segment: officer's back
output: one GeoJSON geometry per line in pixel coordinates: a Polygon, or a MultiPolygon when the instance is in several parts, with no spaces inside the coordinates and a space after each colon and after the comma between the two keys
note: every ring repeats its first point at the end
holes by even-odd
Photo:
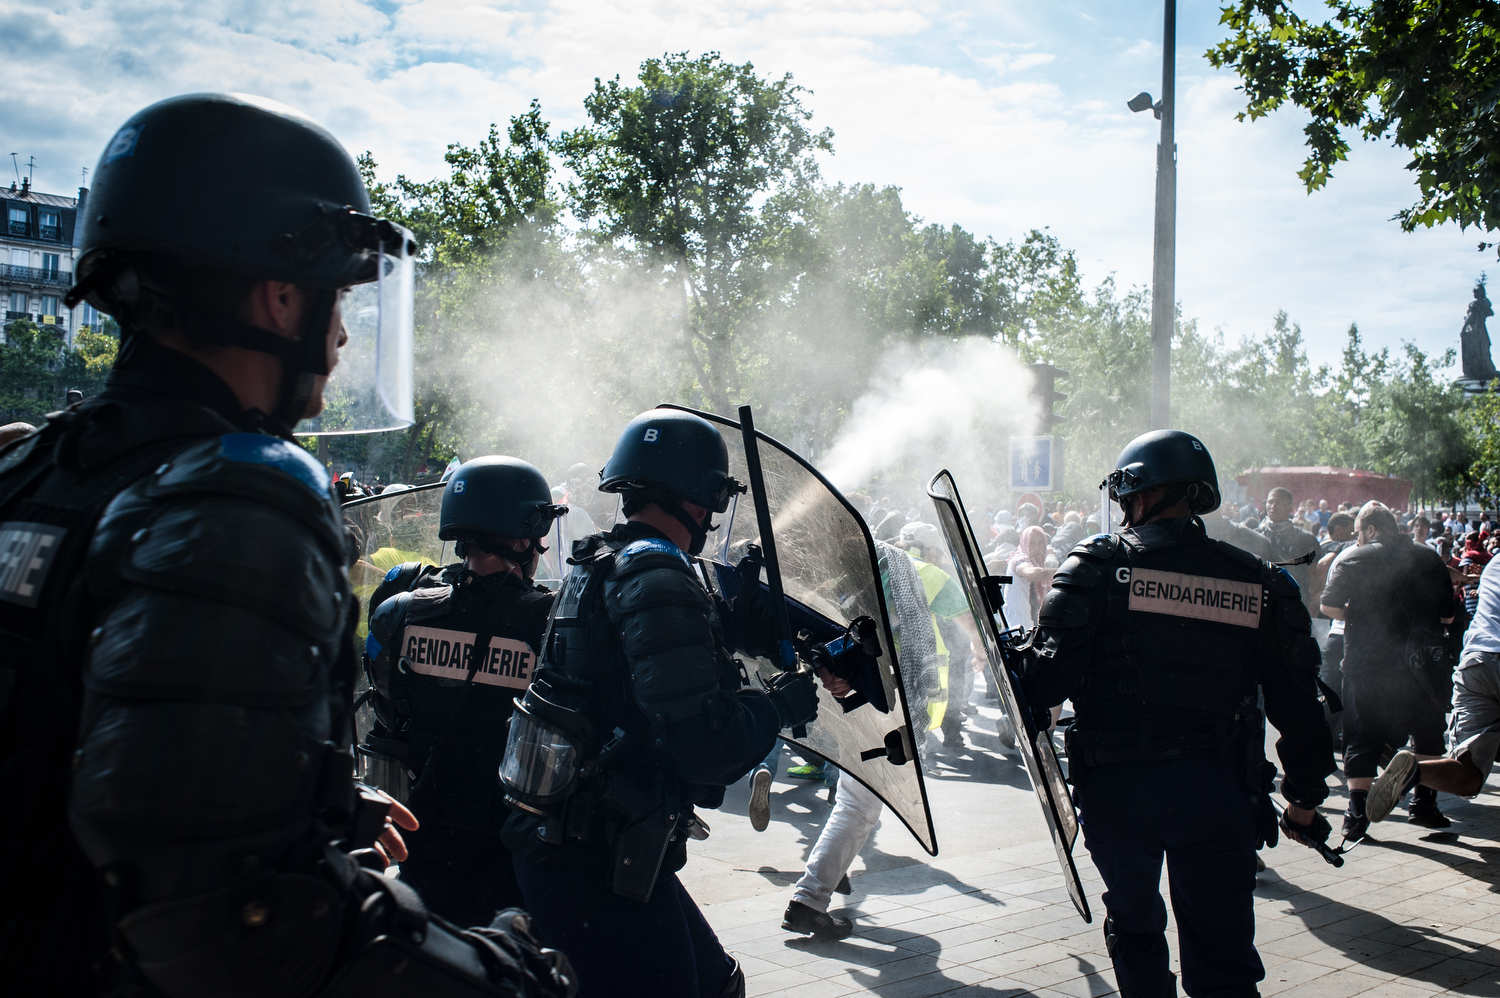
{"type": "Polygon", "coordinates": [[[1313,809],[1328,795],[1323,780],[1333,767],[1330,738],[1313,687],[1319,656],[1297,586],[1284,572],[1227,543],[1210,539],[1199,516],[1212,513],[1220,503],[1216,468],[1201,441],[1179,430],[1143,434],[1126,447],[1106,483],[1125,515],[1125,530],[1084,540],[1059,567],[1030,643],[1022,688],[1034,712],[1072,698],[1077,715],[1067,735],[1069,770],[1086,845],[1105,882],[1105,936],[1120,992],[1147,998],[1165,998],[1176,993],[1165,934],[1167,915],[1159,890],[1162,862],[1168,865],[1181,948],[1182,987],[1190,995],[1251,993],[1265,972],[1254,946],[1255,848],[1275,838],[1276,818],[1268,797],[1275,771],[1265,759],[1260,697],[1279,732],[1278,753],[1288,772],[1281,785],[1293,831],[1323,841],[1330,827],[1313,809]]]}
{"type": "Polygon", "coordinates": [[[512,457],[488,456],[463,463],[446,482],[439,517],[439,538],[453,542],[462,561],[442,568],[413,563],[394,566],[372,596],[365,661],[377,722],[359,750],[362,775],[411,807],[422,825],[408,835],[412,856],[402,865],[401,878],[417,887],[430,909],[458,924],[487,923],[497,910],[523,905],[508,853],[498,835],[508,811],[497,777],[504,751],[503,734],[517,697],[530,685],[554,595],[533,580],[549,527],[567,508],[554,504],[544,476],[529,463],[512,457]]]}

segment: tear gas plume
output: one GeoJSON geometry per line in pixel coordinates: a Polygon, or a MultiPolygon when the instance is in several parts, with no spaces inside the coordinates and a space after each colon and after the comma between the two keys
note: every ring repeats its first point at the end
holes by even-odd
{"type": "Polygon", "coordinates": [[[930,476],[945,467],[977,497],[1003,487],[1009,458],[1009,436],[1031,434],[1039,412],[1029,392],[1034,376],[1011,350],[979,337],[967,338],[893,347],[885,354],[866,392],[854,402],[851,413],[826,454],[817,463],[829,480],[846,493],[880,478],[884,487],[907,491],[925,483],[930,476]]]}

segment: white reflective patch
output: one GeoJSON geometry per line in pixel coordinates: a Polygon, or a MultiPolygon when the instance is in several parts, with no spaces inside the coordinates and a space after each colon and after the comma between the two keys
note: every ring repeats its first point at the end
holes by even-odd
{"type": "Polygon", "coordinates": [[[34,609],[39,603],[43,586],[66,531],[63,527],[27,522],[9,522],[0,525],[0,599],[34,609]]]}
{"type": "Polygon", "coordinates": [[[1130,610],[1192,618],[1252,628],[1259,626],[1263,600],[1262,587],[1257,584],[1136,568],[1131,574],[1129,605],[1130,610]]]}
{"type": "MultiPolygon", "coordinates": [[[[408,625],[405,629],[402,655],[415,673],[447,679],[466,680],[472,663],[473,647],[477,633],[408,625]]],[[[512,638],[492,637],[486,654],[474,676],[474,683],[524,690],[529,685],[535,658],[534,650],[524,642],[512,638]]]]}

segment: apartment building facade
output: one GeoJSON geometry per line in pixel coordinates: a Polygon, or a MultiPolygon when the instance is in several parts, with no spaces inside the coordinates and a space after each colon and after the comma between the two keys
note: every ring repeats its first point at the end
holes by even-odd
{"type": "Polygon", "coordinates": [[[88,189],[80,187],[77,198],[43,193],[32,188],[28,178],[0,190],[0,265],[0,303],[4,308],[4,325],[24,317],[42,326],[53,326],[70,347],[80,326],[97,327],[100,315],[85,303],[72,310],[63,307],[62,298],[72,283],[77,252],[75,246],[87,200],[88,189]]]}

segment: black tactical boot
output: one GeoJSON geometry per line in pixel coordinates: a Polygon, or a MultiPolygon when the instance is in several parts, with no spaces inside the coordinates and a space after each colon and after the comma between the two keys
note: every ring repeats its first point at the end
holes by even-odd
{"type": "Polygon", "coordinates": [[[1408,806],[1408,822],[1420,826],[1433,829],[1449,828],[1452,822],[1438,809],[1435,789],[1418,785],[1408,806]]]}
{"type": "Polygon", "coordinates": [[[810,934],[820,939],[839,940],[846,938],[853,932],[852,920],[839,918],[816,910],[800,902],[791,901],[785,913],[782,926],[784,930],[805,934],[810,934]]]}

